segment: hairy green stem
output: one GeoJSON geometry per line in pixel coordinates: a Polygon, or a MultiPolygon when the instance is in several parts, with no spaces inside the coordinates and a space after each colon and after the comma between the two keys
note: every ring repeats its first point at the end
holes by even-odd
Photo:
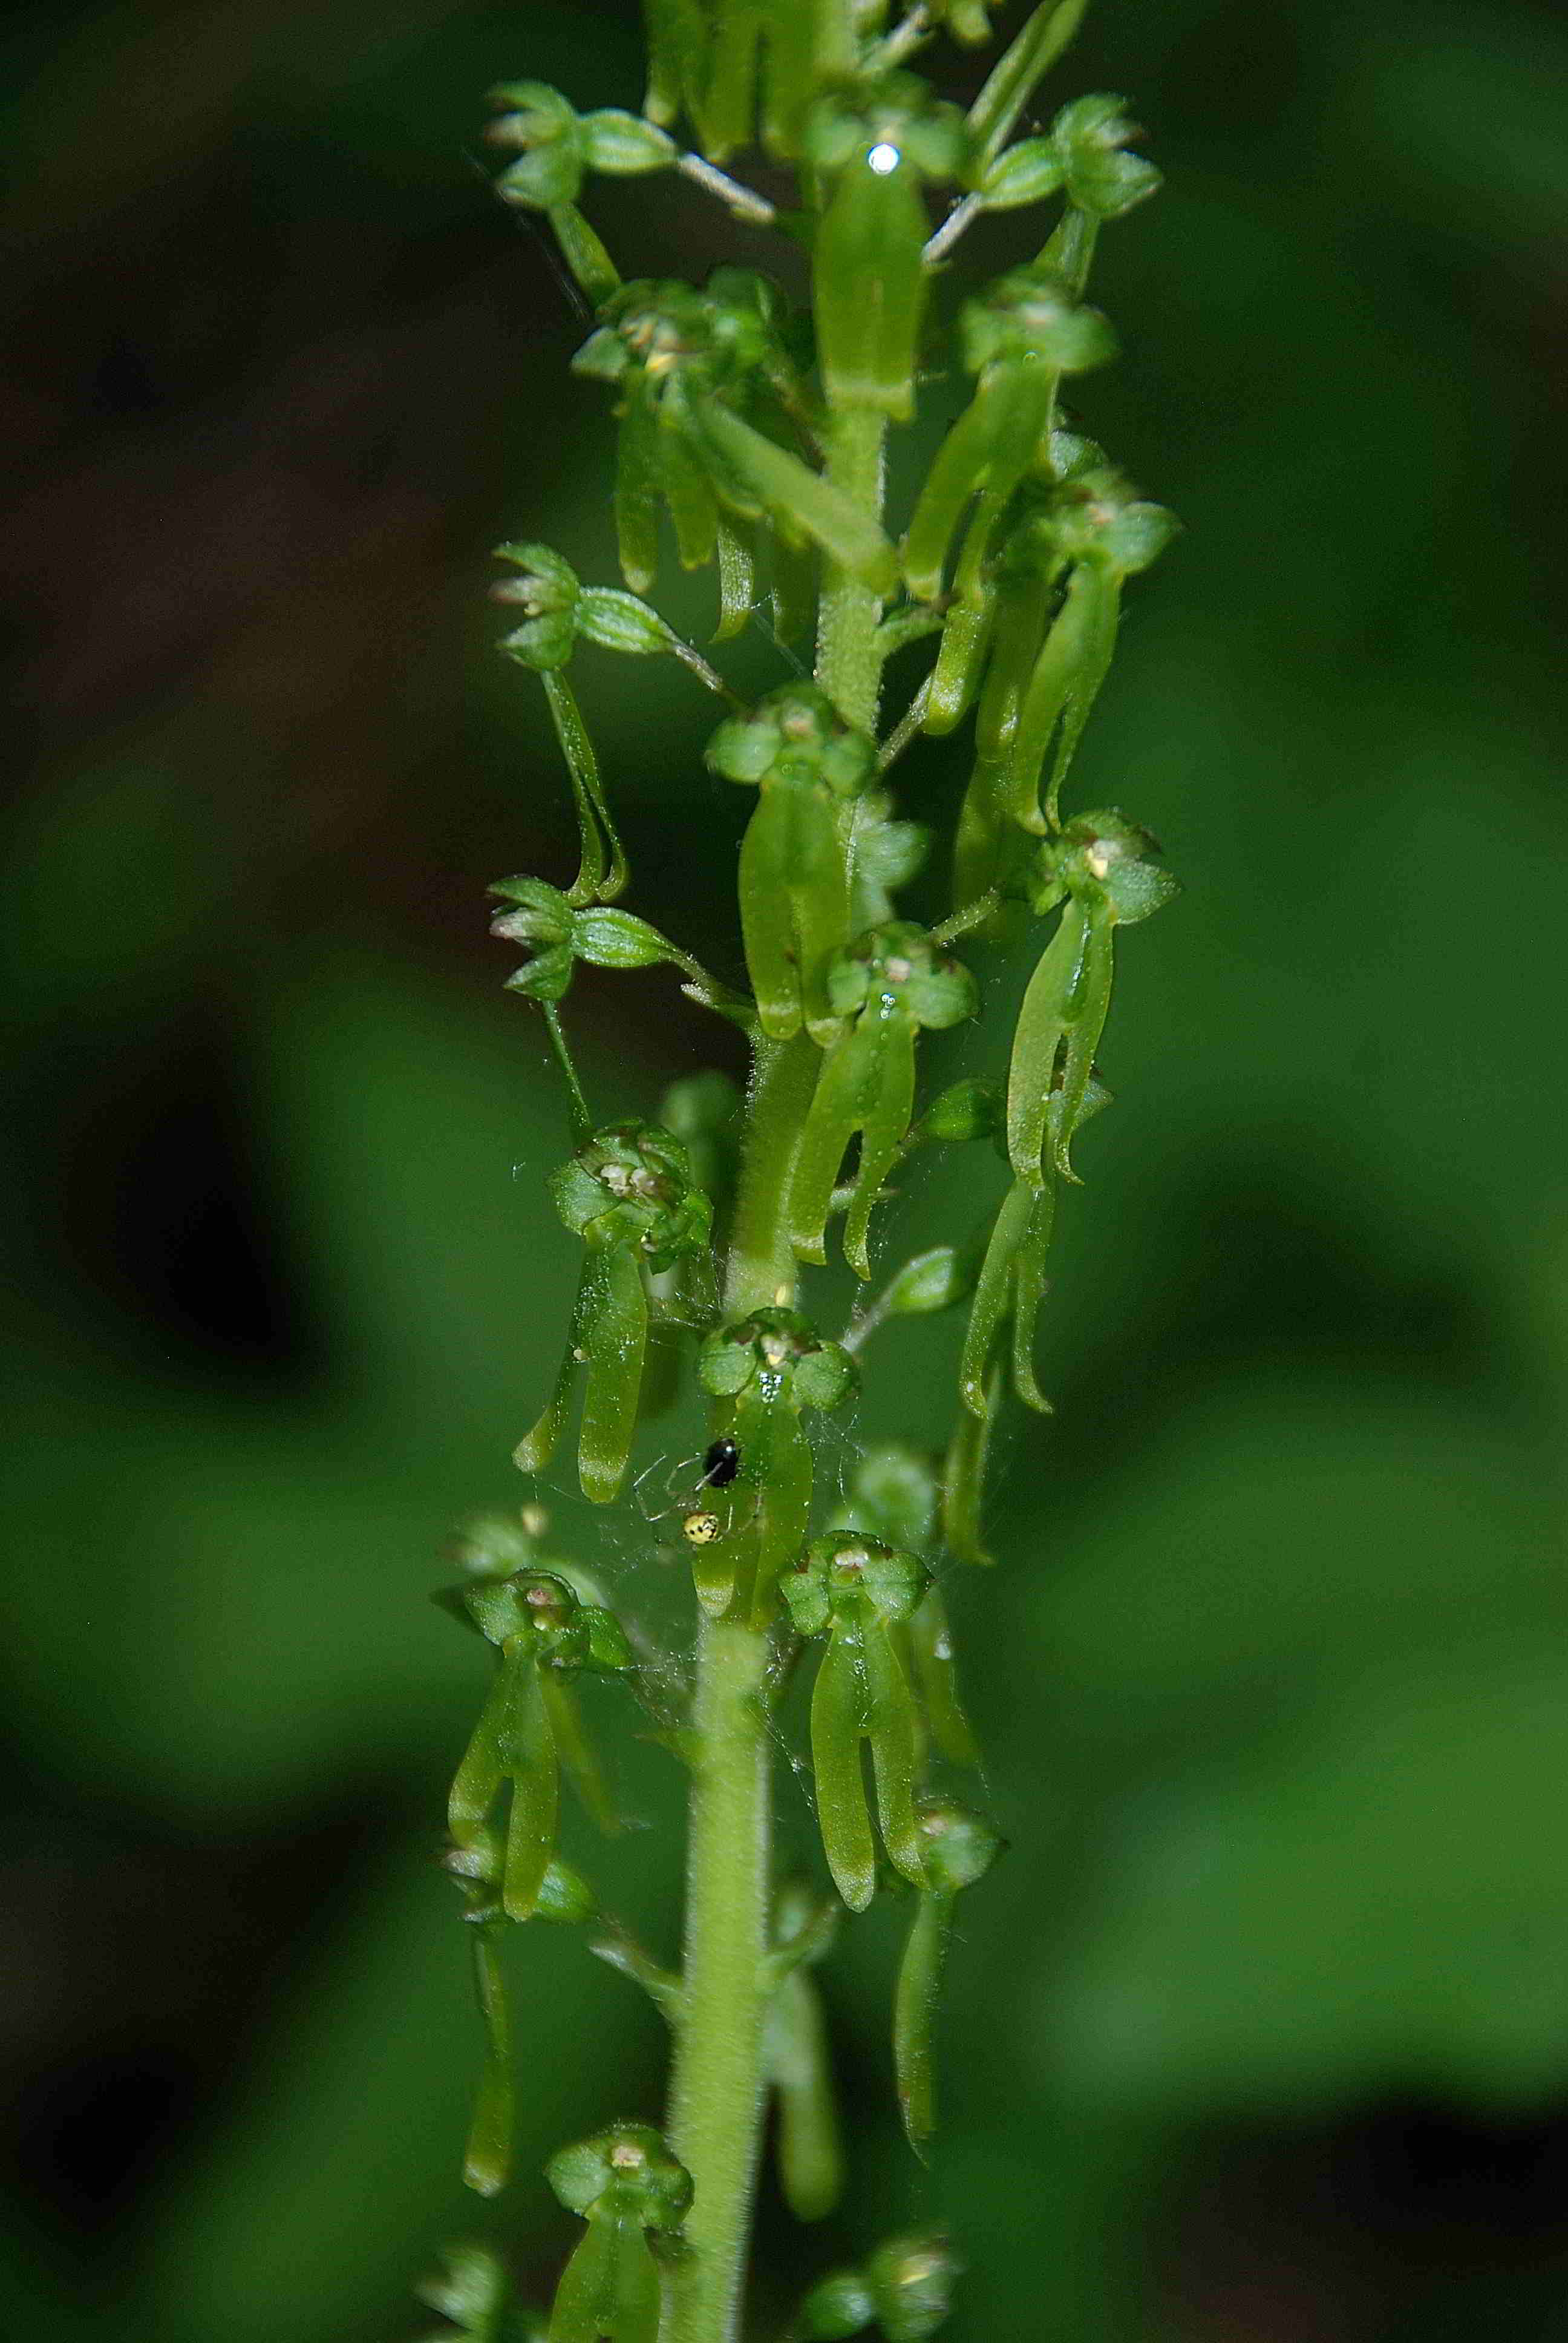
{"type": "MultiPolygon", "coordinates": [[[[881,607],[877,595],[833,563],[827,564],[820,602],[816,678],[848,722],[870,734],[875,732],[884,647],[877,639],[881,607]]],[[[879,518],[883,501],[886,418],[874,409],[842,409],[832,415],[827,429],[828,478],[868,514],[879,518]]]]}
{"type": "Polygon", "coordinates": [[[684,1989],[672,2086],[670,2138],[673,2151],[693,2177],[694,2197],[685,2233],[691,2255],[673,2275],[664,2330],[665,2343],[731,2343],[739,2329],[763,2100],[762,2041],[769,1882],[770,1783],[763,1687],[769,1654],[768,1636],[735,1622],[704,1620],[699,1644],[695,1715],[697,1754],[690,1803],[684,1989]]]}

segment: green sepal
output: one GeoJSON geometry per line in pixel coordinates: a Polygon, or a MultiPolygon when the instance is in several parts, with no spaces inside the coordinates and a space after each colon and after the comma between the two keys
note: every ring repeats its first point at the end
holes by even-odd
{"type": "Polygon", "coordinates": [[[985,1409],[982,1414],[963,1406],[959,1410],[944,1463],[942,1481],[942,1522],[945,1543],[956,1559],[972,1566],[990,1567],[995,1562],[984,1544],[981,1525],[985,1474],[991,1425],[1001,1393],[1002,1369],[999,1363],[993,1364],[984,1390],[985,1409]]]}
{"type": "Polygon", "coordinates": [[[860,1755],[862,1700],[857,1653],[846,1641],[835,1636],[823,1654],[813,1692],[810,1715],[810,1735],[819,1822],[827,1863],[839,1893],[850,1911],[863,1911],[870,1903],[876,1885],[876,1853],[866,1801],[860,1755]]]}
{"type": "Polygon", "coordinates": [[[573,922],[573,949],[576,956],[595,966],[614,970],[633,970],[669,962],[675,958],[669,943],[650,923],[636,915],[610,909],[592,908],[580,911],[573,922]]]}
{"type": "Polygon", "coordinates": [[[549,2343],[657,2343],[662,2304],[660,2272],[635,2210],[609,2193],[589,2209],[587,2227],[558,2284],[548,2328],[549,2343]]]}
{"type": "Polygon", "coordinates": [[[778,2099],[775,2152],[782,2194],[796,2219],[809,2223],[823,2218],[835,2208],[844,2190],[845,2165],[829,2047],[820,1996],[802,1966],[795,1968],[782,1981],[772,1997],[764,2025],[763,2068],[778,2099]]]}
{"type": "MultiPolygon", "coordinates": [[[[526,2331],[515,2323],[507,2269],[499,2255],[490,2247],[470,2241],[442,2248],[445,2275],[425,2278],[415,2289],[417,2300],[447,2320],[473,2343],[534,2343],[535,2330],[530,2320],[526,2331]]],[[[438,2343],[451,2343],[450,2334],[444,2329],[438,2343]]]]}
{"type": "Polygon", "coordinates": [[[1084,14],[1087,0],[1041,0],[988,76],[967,117],[972,149],[971,183],[981,180],[1006,142],[1039,84],[1071,40],[1084,14]]]}
{"type": "Polygon", "coordinates": [[[1026,139],[1000,153],[979,178],[974,190],[990,212],[1029,206],[1055,194],[1064,182],[1064,164],[1057,148],[1050,138],[1026,139]]]}
{"type": "Polygon", "coordinates": [[[950,2314],[952,2283],[962,2268],[943,2237],[930,2233],[917,2233],[888,2240],[869,2257],[864,2268],[886,2343],[928,2343],[950,2314]]]}
{"type": "Polygon", "coordinates": [[[546,2177],[554,2194],[566,2208],[585,2217],[607,2196],[620,2208],[633,2212],[641,2226],[668,2235],[678,2231],[691,2203],[692,2179],[655,2129],[642,2124],[620,2123],[556,2152],[546,2165],[546,2177]]]}
{"type": "Polygon", "coordinates": [[[1128,141],[1139,135],[1136,126],[1123,116],[1123,99],[1098,93],[1071,102],[1059,112],[1051,126],[1050,144],[1061,160],[1064,180],[1072,203],[1097,219],[1118,218],[1154,194],[1162,182],[1157,166],[1124,150],[1128,141]]]}
{"type": "Polygon", "coordinates": [[[576,615],[581,589],[575,572],[563,558],[541,544],[508,542],[495,548],[495,558],[511,565],[520,574],[498,580],[489,588],[490,598],[508,609],[521,609],[523,621],[503,639],[501,648],[518,661],[541,672],[566,664],[576,639],[576,615]]]}
{"type": "Polygon", "coordinates": [[[746,1319],[715,1331],[705,1339],[699,1354],[698,1373],[702,1388],[714,1397],[735,1397],[756,1381],[767,1395],[775,1384],[788,1387],[797,1403],[827,1412],[853,1395],[859,1381],[854,1363],[839,1344],[821,1340],[807,1320],[789,1309],[774,1306],[756,1310],[746,1319]]]}
{"type": "Polygon", "coordinates": [[[869,590],[886,598],[894,592],[898,578],[897,554],[877,521],[821,475],[713,399],[693,401],[699,432],[719,459],[787,534],[809,536],[833,560],[869,590]]]}
{"type": "Polygon", "coordinates": [[[934,1314],[953,1306],[972,1290],[977,1266],[970,1249],[945,1245],[930,1249],[912,1258],[891,1278],[880,1300],[879,1313],[890,1316],[934,1314]]]}
{"type": "Polygon", "coordinates": [[[940,1587],[932,1584],[911,1615],[906,1630],[925,1723],[940,1752],[953,1765],[977,1768],[981,1762],[979,1746],[959,1695],[950,1626],[940,1587]]]}
{"type": "Polygon", "coordinates": [[[503,199],[530,208],[548,209],[551,206],[574,202],[580,190],[585,164],[580,123],[572,106],[558,90],[538,82],[503,85],[491,91],[488,98],[498,116],[486,131],[489,144],[517,150],[519,159],[502,173],[496,186],[503,199]]]}
{"type": "Polygon", "coordinates": [[[917,166],[903,155],[888,171],[872,168],[868,156],[888,152],[887,141],[869,146],[841,175],[816,237],[813,269],[813,309],[824,391],[834,407],[869,408],[903,422],[913,414],[915,363],[929,282],[921,253],[929,230],[917,166]]]}
{"type": "Polygon", "coordinates": [[[865,2276],[857,2269],[848,2268],[830,2272],[811,2288],[799,2306],[795,2328],[805,2343],[845,2343],[869,2326],[876,2316],[876,2304],[865,2276]]]}
{"type": "Polygon", "coordinates": [[[929,473],[910,524],[904,545],[904,574],[911,593],[928,601],[940,596],[949,546],[972,495],[984,487],[1004,498],[1011,495],[1033,458],[1049,415],[1055,383],[1050,368],[1042,363],[1015,361],[996,366],[982,377],[971,401],[948,434],[929,473]]]}
{"type": "Polygon", "coordinates": [[[1003,1127],[1004,1111],[1001,1085],[990,1077],[967,1077],[955,1083],[939,1095],[915,1127],[914,1136],[920,1143],[960,1143],[995,1138],[1003,1127]]]}
{"type": "Polygon", "coordinates": [[[578,126],[582,151],[589,169],[612,176],[638,175],[670,167],[678,158],[675,144],[663,129],[645,118],[617,108],[604,108],[581,116],[578,126]]]}
{"type": "Polygon", "coordinates": [[[632,594],[616,588],[592,588],[582,590],[575,614],[576,631],[581,639],[615,653],[643,656],[672,653],[677,639],[668,623],[647,603],[632,594]]]}

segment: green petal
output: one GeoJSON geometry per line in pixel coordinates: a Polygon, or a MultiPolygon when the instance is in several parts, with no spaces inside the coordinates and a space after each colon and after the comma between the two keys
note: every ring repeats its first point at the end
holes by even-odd
{"type": "Polygon", "coordinates": [[[720,602],[719,620],[713,639],[728,640],[741,633],[756,601],[756,569],[752,526],[721,512],[718,520],[717,551],[720,602]]]}
{"type": "Polygon", "coordinates": [[[864,1115],[860,1154],[853,1196],[847,1218],[844,1237],[845,1254],[861,1279],[870,1275],[867,1247],[869,1218],[886,1179],[894,1168],[912,1116],[915,1091],[914,1025],[908,1016],[895,1011],[879,1030],[879,1045],[873,1095],[864,1115]]]}
{"type": "Polygon", "coordinates": [[[862,155],[843,172],[818,232],[813,266],[814,314],[824,387],[835,407],[869,407],[904,421],[913,414],[915,359],[929,278],[921,257],[929,226],[915,166],[905,158],[886,173],[871,169],[862,155]]]}
{"type": "Polygon", "coordinates": [[[952,1900],[922,1893],[917,1899],[915,1914],[899,1971],[895,1998],[893,2045],[898,2094],[905,2131],[919,2154],[936,2128],[933,2028],[940,1993],[952,1900]]]}
{"type": "Polygon", "coordinates": [[[578,1451],[579,1479],[584,1493],[594,1503],[611,1503],[624,1476],[635,1432],[648,1328],[648,1307],[638,1262],[632,1249],[621,1243],[596,1244],[590,1234],[577,1342],[587,1353],[587,1376],[578,1451]]]}
{"type": "Polygon", "coordinates": [[[739,904],[746,963],[763,1032],[774,1040],[785,1040],[799,1031],[802,1021],[799,972],[788,873],[793,825],[786,791],[770,789],[761,794],[742,840],[739,860],[739,904]]]}
{"type": "Polygon", "coordinates": [[[945,1461],[942,1485],[943,1533],[949,1549],[958,1560],[974,1566],[990,1566],[995,1559],[985,1548],[980,1529],[985,1473],[991,1424],[1001,1393],[1001,1367],[993,1365],[984,1392],[985,1412],[980,1415],[966,1407],[960,1410],[945,1461]]]}
{"type": "Polygon", "coordinates": [[[496,2194],[505,2186],[510,2172],[513,2118],[510,2030],[503,1973],[495,1935],[488,1927],[474,1927],[472,1950],[477,1995],[486,2037],[484,2058],[465,2156],[463,2177],[467,2185],[483,2197],[496,2194]]]}
{"type": "Polygon", "coordinates": [[[659,478],[658,426],[646,391],[634,384],[619,423],[617,445],[617,474],[613,502],[620,567],[627,587],[636,595],[646,596],[657,579],[658,563],[658,496],[659,478]]]}
{"type": "Polygon", "coordinates": [[[796,1967],[779,1986],[767,2017],[764,2051],[766,2071],[778,2097],[777,2158],[782,2192],[794,2217],[804,2223],[821,2219],[835,2208],[844,2190],[844,2161],[830,2057],[820,1997],[813,1982],[803,1968],[796,1967]]]}
{"type": "Polygon", "coordinates": [[[924,1877],[923,1846],[914,1805],[917,1752],[917,1721],[913,1695],[887,1627],[879,1624],[866,1630],[862,1654],[868,1694],[868,1717],[880,1829],[889,1857],[904,1876],[918,1885],[924,1877]]]}
{"type": "Polygon", "coordinates": [[[819,1669],[811,1706],[811,1745],[819,1820],[826,1858],[839,1895],[852,1911],[865,1910],[875,1890],[875,1846],[867,1808],[860,1755],[861,1695],[855,1652],[836,1634],[825,1653],[819,1669]]]}
{"type": "Polygon", "coordinates": [[[719,457],[788,531],[808,534],[837,563],[871,590],[888,598],[897,588],[898,567],[895,550],[874,518],[790,451],[777,445],[715,401],[708,401],[700,408],[701,428],[719,457]]]}
{"type": "Polygon", "coordinates": [[[550,2318],[549,2343],[656,2343],[661,2307],[659,2271],[635,2213],[599,2201],[589,2209],[587,2229],[558,2282],[550,2318]]]}
{"type": "Polygon", "coordinates": [[[607,1835],[615,1835],[622,1826],[603,1771],[585,1731],[577,1697],[558,1670],[548,1670],[542,1675],[542,1686],[559,1762],[598,1828],[607,1835]]]}
{"type": "Polygon", "coordinates": [[[973,142],[973,176],[980,178],[1006,142],[1039,84],[1074,36],[1088,0],[1041,0],[997,64],[970,110],[968,121],[973,142]]]}
{"type": "Polygon", "coordinates": [[[826,1260],[825,1232],[832,1198],[849,1142],[865,1121],[880,1074],[880,1038],[875,1027],[856,1022],[841,1025],[824,1054],[797,1156],[789,1205],[792,1245],[799,1258],[819,1264],[826,1260]]]}
{"type": "Polygon", "coordinates": [[[572,687],[562,671],[547,671],[542,678],[559,746],[568,767],[578,817],[581,851],[578,874],[567,896],[574,909],[590,902],[608,903],[623,892],[629,878],[627,863],[602,787],[597,757],[572,687]]]}
{"type": "Polygon", "coordinates": [[[978,1766],[981,1761],[979,1747],[959,1696],[950,1622],[940,1589],[932,1584],[908,1622],[907,1631],[927,1724],[940,1751],[953,1764],[964,1766],[978,1766]]]}
{"type": "Polygon", "coordinates": [[[970,497],[983,486],[1003,499],[1011,495],[1033,456],[1049,415],[1053,387],[1053,375],[1042,366],[1000,365],[981,379],[970,406],[950,429],[930,469],[911,519],[905,544],[904,572],[911,592],[924,600],[940,595],[948,548],[970,497]]]}
{"type": "Polygon", "coordinates": [[[1073,994],[1073,1020],[1067,1029],[1061,1086],[1050,1101],[1052,1149],[1057,1168],[1063,1178],[1076,1180],[1068,1156],[1071,1139],[1083,1116],[1095,1056],[1107,1018],[1113,976],[1113,921],[1108,906],[1091,910],[1080,977],[1073,994]]]}
{"type": "Polygon", "coordinates": [[[1084,978],[1090,924],[1084,907],[1074,899],[1065,905],[1055,935],[1038,964],[1024,997],[1015,1031],[1009,1078],[1007,1124],[1009,1155],[1017,1179],[1038,1186],[1043,1183],[1042,1159],[1050,1110],[1051,1085],[1059,1047],[1069,1028],[1078,1017],[1084,978]]]}
{"type": "Polygon", "coordinates": [[[531,1917],[555,1846],[558,1805],[558,1763],[538,1668],[527,1659],[508,1662],[515,1693],[508,1715],[508,1769],[513,1784],[505,1859],[503,1903],[508,1919],[520,1922],[531,1917]]]}
{"type": "Polygon", "coordinates": [[[498,1671],[450,1788],[448,1803],[448,1826],[453,1838],[459,1846],[472,1845],[484,1825],[506,1775],[504,1744],[513,1694],[504,1663],[498,1671]]]}

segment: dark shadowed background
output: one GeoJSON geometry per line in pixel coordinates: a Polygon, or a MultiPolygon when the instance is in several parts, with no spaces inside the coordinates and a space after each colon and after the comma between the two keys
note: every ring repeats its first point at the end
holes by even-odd
{"type": "MultiPolygon", "coordinates": [[[[942,2216],[970,2258],[955,2343],[1355,2343],[1568,2337],[1568,1614],[1563,1572],[1568,1193],[1563,1142],[1562,548],[1568,33],[1550,5],[1103,0],[1050,96],[1129,91],[1168,190],[1106,238],[1097,292],[1122,329],[1123,362],[1081,385],[1081,418],[1187,531],[1131,601],[1122,657],[1081,758],[1078,803],[1118,802],[1160,834],[1188,893],[1127,946],[1104,1066],[1120,1101],[1086,1139],[1040,1349],[1057,1416],[1013,1437],[994,1524],[1005,1567],[951,1590],[1009,1858],[965,1908],[944,2032],[948,2131],[926,2176],[896,2140],[885,2045],[890,1926],[859,1926],[826,1975],[834,2036],[864,2130],[850,2205],[804,2259],[769,2191],[762,2248],[768,2298],[897,2222],[942,2216]]],[[[534,679],[492,655],[487,549],[502,534],[547,537],[608,582],[608,436],[599,394],[565,371],[583,328],[537,239],[489,199],[475,160],[487,85],[531,74],[588,105],[639,100],[633,12],[585,0],[235,0],[109,6],[15,10],[4,36],[11,324],[1,426],[15,483],[4,553],[18,623],[3,946],[10,1054],[3,1268],[14,1311],[0,1963],[9,2207],[0,2247],[0,2332],[45,2342],[399,2343],[418,2323],[407,2289],[445,2237],[494,2235],[541,2295],[572,2230],[532,2172],[561,2137],[658,2105],[658,2025],[629,1986],[541,1929],[511,1947],[526,2043],[522,2178],[493,2209],[456,2185],[475,2037],[456,1906],[429,1858],[484,1664],[427,1602],[454,1520],[522,1494],[507,1456],[544,1388],[576,1260],[538,1184],[568,1141],[531,1011],[502,995],[482,889],[505,870],[568,871],[568,820],[534,679]]],[[[681,679],[584,655],[583,681],[638,870],[632,903],[731,970],[738,938],[709,924],[746,808],[698,761],[709,716],[681,679]]],[[[725,1041],[658,975],[580,983],[571,1002],[602,1111],[641,1111],[725,1041]]],[[[589,198],[628,274],[761,254],[691,190],[644,180],[589,198]]],[[[599,1706],[637,1830],[600,1871],[667,1948],[676,1770],[599,1706]]],[[[952,1388],[949,1327],[926,1330],[852,1431],[939,1433],[952,1388]]],[[[634,1609],[680,1617],[645,1536],[560,1513],[634,1609]]],[[[906,768],[909,809],[950,796],[955,751],[924,749],[906,768]]],[[[957,1232],[941,1172],[915,1185],[903,1232],[957,1232]]],[[[1028,248],[1016,217],[975,239],[980,263],[1028,248]]],[[[759,637],[734,671],[760,685],[780,670],[759,637]]]]}

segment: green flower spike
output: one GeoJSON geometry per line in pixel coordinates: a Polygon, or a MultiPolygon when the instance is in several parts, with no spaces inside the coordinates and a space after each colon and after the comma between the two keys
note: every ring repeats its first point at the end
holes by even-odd
{"type": "Polygon", "coordinates": [[[670,2238],[678,2231],[693,2197],[690,2176],[668,2150],[659,2134],[648,2127],[630,2123],[613,2126],[588,2141],[559,2150],[545,2167],[549,2185],[563,2206],[584,2218],[588,2226],[558,2284],[548,2330],[549,2343],[657,2343],[663,2295],[661,2270],[649,2241],[649,2233],[670,2238]]]}
{"type": "Polygon", "coordinates": [[[444,2275],[425,2279],[417,2288],[417,2299],[451,2323],[420,2338],[420,2343],[456,2343],[459,2335],[469,2343],[545,2343],[546,2328],[535,2316],[515,2305],[505,2264],[493,2247],[467,2241],[443,2250],[444,2275]]]}
{"type": "Polygon", "coordinates": [[[1039,850],[1030,908],[1040,913],[1066,899],[1060,921],[1029,984],[1015,1029],[1007,1101],[1007,1148],[1016,1179],[1038,1190],[1048,1182],[1047,1150],[1056,1175],[1075,1181],[1069,1152],[1072,1135],[1088,1112],[1094,1057],[1108,1012],[1112,980],[1114,930],[1150,916],[1175,895],[1179,883],[1159,864],[1157,842],[1113,809],[1082,815],[1039,850]]]}
{"type": "Polygon", "coordinates": [[[803,139],[806,158],[833,182],[833,193],[818,233],[814,256],[813,300],[823,386],[835,407],[864,407],[905,421],[913,414],[916,357],[929,281],[922,251],[930,229],[921,190],[928,182],[958,178],[967,157],[968,138],[959,109],[934,99],[917,78],[894,73],[875,85],[823,97],[811,111],[803,139]]]}
{"type": "Polygon", "coordinates": [[[781,1887],[776,1903],[771,1967],[778,1979],[765,2021],[764,2069],[778,2099],[776,2154],[781,2189],[792,2213],[804,2223],[821,2219],[833,2210],[843,2192],[845,2166],[829,2050],[820,1997],[809,1972],[831,1947],[842,1910],[836,1899],[819,1900],[799,1882],[781,1887]]]}
{"type": "Polygon", "coordinates": [[[789,1039],[804,1024],[824,1047],[837,1030],[829,997],[829,970],[849,940],[852,908],[848,850],[849,803],[865,787],[875,769],[875,746],[867,736],[846,726],[825,694],[810,684],[795,684],[771,690],[749,714],[721,723],[708,744],[709,767],[737,784],[758,786],[760,794],[739,850],[739,899],[746,960],[762,1029],[771,1039],[789,1039]]]}
{"type": "MultiPolygon", "coordinates": [[[[441,1861],[464,1895],[473,1962],[476,1993],[485,2039],[485,2054],[464,2160],[464,2182],[481,2196],[494,2195],[506,2184],[511,2170],[514,2080],[512,2032],[498,1943],[508,1923],[501,1897],[505,1866],[505,1843],[493,1826],[486,1825],[467,1845],[452,1845],[441,1861]]],[[[598,1909],[593,1893],[578,1873],[552,1860],[542,1876],[533,1917],[576,1925],[592,1920],[598,1909]]]]}
{"type": "Polygon", "coordinates": [[[829,1867],[843,1901],[855,1912],[867,1908],[876,1887],[876,1855],[861,1768],[860,1744],[870,1743],[881,1839],[893,1865],[915,1885],[924,1881],[924,1854],[913,1799],[919,1728],[914,1699],[890,1630],[910,1616],[925,1590],[929,1574],[915,1557],[876,1540],[840,1531],[815,1540],[782,1584],[794,1625],[801,1635],[828,1638],[811,1699],[811,1742],[819,1826],[829,1867]]]}
{"type": "MultiPolygon", "coordinates": [[[[809,1525],[813,1481],[812,1454],[800,1418],[803,1408],[829,1412],[851,1397],[859,1385],[855,1363],[839,1344],[822,1341],[805,1319],[783,1307],[769,1307],[708,1337],[699,1355],[699,1379],[710,1395],[733,1402],[726,1429],[739,1451],[739,1471],[731,1491],[740,1504],[755,1503],[745,1535],[755,1568],[749,1611],[754,1624],[764,1625],[770,1616],[773,1590],[803,1545],[809,1525]]],[[[722,1544],[692,1551],[699,1596],[711,1614],[727,1610],[735,1596],[735,1544],[727,1539],[722,1544]]]]}
{"type": "Polygon", "coordinates": [[[648,1305],[643,1275],[708,1252],[711,1219],[709,1200],[693,1184],[687,1151],[672,1134],[656,1125],[628,1121],[604,1127],[549,1182],[558,1211],[568,1229],[583,1237],[587,1250],[565,1354],[551,1398],[542,1414],[513,1453],[519,1469],[531,1474],[545,1469],[559,1439],[579,1369],[588,1374],[578,1455],[583,1493],[596,1503],[613,1501],[624,1475],[635,1431],[648,1334],[648,1305]]]}
{"type": "Polygon", "coordinates": [[[944,1030],[974,1014],[978,1001],[972,979],[960,964],[939,951],[923,928],[895,921],[859,938],[830,968],[828,987],[829,1008],[840,1023],[824,1057],[796,1162],[789,1206],[792,1242],[800,1257],[819,1263],[825,1259],[825,1231],[844,1155],[851,1138],[859,1133],[860,1151],[844,1235],[845,1254],[862,1279],[869,1275],[867,1240],[870,1212],[908,1134],[914,1103],[916,1034],[922,1029],[944,1030]]]}
{"type": "Polygon", "coordinates": [[[1020,483],[1048,427],[1060,377],[1100,365],[1114,354],[1114,337],[1100,313],[1075,306],[1065,287],[1048,272],[1038,268],[1015,271],[999,280],[980,301],[967,303],[960,322],[965,366],[979,377],[974,398],[947,437],[926,481],[906,538],[903,568],[911,592],[927,600],[938,598],[950,544],[972,495],[983,488],[995,494],[998,510],[1020,483]]]}
{"type": "Polygon", "coordinates": [[[950,2309],[952,2286],[962,2268],[940,2234],[916,2233],[887,2240],[859,2268],[835,2271],[819,2282],[805,2298],[793,2331],[806,2343],[843,2343],[876,2323],[887,2343],[926,2343],[945,2322],[950,2309]]]}
{"type": "Polygon", "coordinates": [[[933,2028],[957,1894],[984,1875],[1001,1849],[1001,1840],[989,1825],[951,1804],[925,1801],[919,1809],[919,1824],[925,1849],[924,1878],[900,1967],[896,1992],[893,2043],[900,2104],[907,2136],[919,2153],[935,2130],[933,2028]]]}
{"type": "Polygon", "coordinates": [[[538,1909],[555,1854],[561,1763],[583,1748],[581,1727],[568,1686],[578,1673],[624,1674],[635,1664],[631,1648],[612,1613],[580,1602],[567,1580],[549,1571],[529,1570],[508,1577],[474,1579],[437,1599],[498,1649],[499,1664],[495,1682],[453,1781],[448,1801],[448,1825],[455,1846],[463,1854],[479,1850],[480,1869],[462,1874],[489,1886],[487,1825],[504,1785],[511,1784],[511,1800],[500,1882],[501,1908],[508,1920],[525,1921],[538,1909]]]}

